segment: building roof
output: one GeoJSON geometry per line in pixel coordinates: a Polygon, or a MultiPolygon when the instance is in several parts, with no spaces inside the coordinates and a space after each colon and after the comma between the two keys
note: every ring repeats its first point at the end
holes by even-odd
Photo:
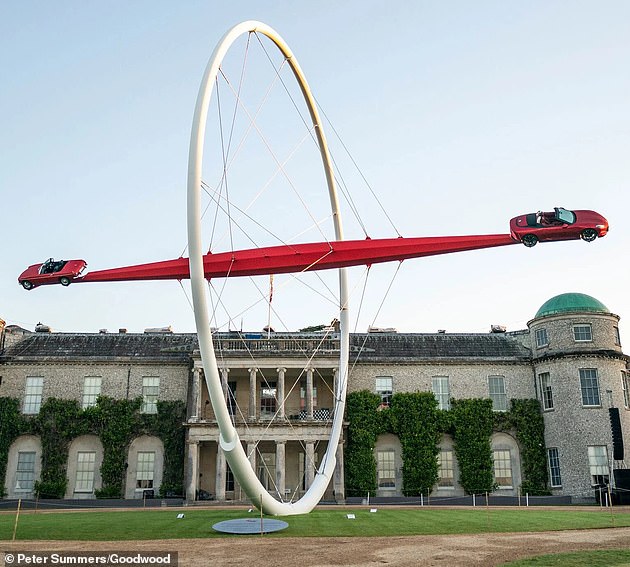
{"type": "MultiPolygon", "coordinates": [[[[182,362],[188,361],[198,347],[196,334],[124,334],[32,333],[6,348],[0,359],[6,361],[42,359],[79,359],[96,358],[100,359],[129,358],[137,360],[158,359],[165,361],[182,362]]],[[[351,349],[350,358],[362,362],[381,360],[456,359],[486,358],[520,360],[528,360],[532,354],[515,336],[508,333],[476,334],[427,334],[369,333],[365,334],[350,334],[351,349]]],[[[244,348],[249,357],[255,351],[256,356],[270,357],[289,354],[298,355],[311,351],[318,346],[331,355],[339,350],[339,335],[332,336],[326,341],[311,334],[273,334],[269,342],[260,337],[252,338],[246,335],[238,340],[226,334],[220,334],[215,342],[236,357],[244,348]],[[302,348],[296,350],[296,344],[302,348]]]]}
{"type": "Polygon", "coordinates": [[[356,358],[360,361],[371,361],[394,358],[400,360],[409,359],[460,359],[483,358],[522,360],[530,359],[531,353],[517,338],[508,333],[485,334],[439,334],[351,334],[351,358],[356,358]]]}
{"type": "Polygon", "coordinates": [[[188,358],[197,344],[196,334],[97,334],[69,333],[33,333],[7,348],[2,354],[3,359],[36,358],[86,358],[90,357],[105,358],[117,358],[122,357],[140,359],[163,359],[184,360],[188,358]]]}
{"type": "Polygon", "coordinates": [[[598,300],[588,295],[580,293],[565,293],[551,298],[542,305],[536,314],[535,318],[567,312],[587,312],[610,313],[607,307],[598,300]]]}

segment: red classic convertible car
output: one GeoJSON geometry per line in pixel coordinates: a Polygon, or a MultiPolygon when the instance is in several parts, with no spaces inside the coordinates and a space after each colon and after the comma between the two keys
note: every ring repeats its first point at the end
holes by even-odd
{"type": "Polygon", "coordinates": [[[513,218],[510,222],[510,234],[513,239],[521,242],[528,247],[534,247],[538,241],[552,241],[580,239],[590,242],[607,234],[609,226],[608,221],[601,215],[593,211],[585,210],[570,211],[560,207],[556,207],[553,212],[540,212],[527,214],[513,218]]]}
{"type": "Polygon", "coordinates": [[[38,286],[50,284],[60,283],[65,286],[70,285],[71,281],[80,276],[88,264],[83,260],[72,260],[66,261],[62,260],[56,261],[51,257],[46,262],[29,266],[19,277],[18,281],[26,290],[30,290],[38,286]]]}

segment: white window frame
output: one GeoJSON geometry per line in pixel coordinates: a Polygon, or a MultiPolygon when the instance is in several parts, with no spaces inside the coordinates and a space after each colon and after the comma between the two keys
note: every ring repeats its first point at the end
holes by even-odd
{"type": "Polygon", "coordinates": [[[621,346],[620,332],[618,326],[614,326],[615,342],[615,343],[617,346],[621,346]]]}
{"type": "Polygon", "coordinates": [[[495,481],[497,484],[499,490],[504,489],[513,489],[513,474],[510,449],[495,449],[493,452],[493,468],[495,481]]]}
{"type": "Polygon", "coordinates": [[[35,451],[19,451],[17,458],[15,483],[15,487],[14,491],[17,493],[32,493],[34,489],[35,477],[35,467],[37,455],[35,451]]]}
{"type": "Polygon", "coordinates": [[[561,472],[558,448],[552,447],[547,449],[547,458],[550,483],[551,488],[558,488],[562,486],[561,472]]]}
{"type": "Polygon", "coordinates": [[[441,449],[437,456],[438,468],[438,478],[437,485],[439,489],[454,490],[455,486],[454,475],[454,453],[452,449],[441,449]]]}
{"type": "Polygon", "coordinates": [[[598,373],[596,368],[580,368],[579,370],[582,406],[585,407],[601,407],[601,396],[599,378],[598,373]]]}
{"type": "Polygon", "coordinates": [[[260,397],[260,419],[272,419],[276,414],[278,405],[277,392],[277,381],[268,381],[264,380],[261,384],[260,397]]]}
{"type": "Polygon", "coordinates": [[[448,376],[432,376],[432,387],[433,393],[438,403],[438,408],[441,410],[450,410],[450,385],[448,376]]]}
{"type": "Polygon", "coordinates": [[[592,325],[589,323],[583,323],[581,324],[577,324],[573,326],[573,333],[575,342],[593,342],[592,325]],[[584,331],[588,328],[588,332],[584,331]]]}
{"type": "Polygon", "coordinates": [[[591,477],[591,485],[596,486],[603,483],[608,484],[610,475],[609,467],[608,454],[606,445],[595,445],[591,446],[588,446],[589,469],[591,477]]]}
{"type": "Polygon", "coordinates": [[[543,372],[538,375],[540,393],[542,405],[544,411],[550,411],[554,409],[553,392],[550,373],[548,372],[543,372]]]}
{"type": "Polygon", "coordinates": [[[492,401],[493,407],[493,411],[505,412],[508,409],[507,404],[507,395],[505,387],[505,377],[502,375],[492,375],[488,377],[488,388],[489,396],[492,401]],[[500,389],[495,387],[501,385],[500,389]]]}
{"type": "Polygon", "coordinates": [[[155,451],[138,451],[136,459],[136,490],[141,492],[154,489],[155,462],[155,451]]]}
{"type": "Polygon", "coordinates": [[[96,406],[97,397],[101,394],[102,376],[84,376],[84,382],[82,400],[82,408],[84,409],[96,406]]]}
{"type": "Polygon", "coordinates": [[[92,451],[87,451],[83,452],[77,452],[77,461],[74,493],[92,493],[94,489],[95,463],[96,461],[96,452],[92,451]]]}
{"type": "Polygon", "coordinates": [[[26,415],[34,415],[38,414],[41,408],[43,391],[43,382],[44,378],[40,376],[32,376],[26,378],[25,390],[23,404],[23,409],[22,413],[26,415]]]}
{"type": "Polygon", "coordinates": [[[621,381],[623,394],[624,406],[625,409],[630,409],[630,373],[625,371],[621,371],[621,381]]]}
{"type": "Polygon", "coordinates": [[[381,396],[381,405],[389,407],[391,403],[391,399],[393,395],[393,377],[389,376],[377,376],[375,379],[375,393],[381,396]]]}
{"type": "Polygon", "coordinates": [[[157,414],[157,403],[159,396],[160,378],[156,376],[143,376],[142,396],[143,400],[141,413],[150,414],[157,414]]]}
{"type": "Polygon", "coordinates": [[[396,490],[396,478],[395,451],[392,449],[377,450],[377,474],[378,490],[396,490]]]}
{"type": "Polygon", "coordinates": [[[536,348],[541,348],[545,347],[549,345],[547,330],[546,328],[542,328],[535,331],[535,338],[536,348]]]}

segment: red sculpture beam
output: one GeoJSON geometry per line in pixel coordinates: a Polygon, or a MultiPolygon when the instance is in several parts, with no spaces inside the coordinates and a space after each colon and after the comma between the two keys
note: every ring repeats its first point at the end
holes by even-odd
{"type": "MultiPolygon", "coordinates": [[[[460,236],[374,239],[284,245],[204,255],[204,271],[206,279],[303,272],[373,264],[464,251],[517,244],[516,240],[507,235],[460,236]]],[[[91,272],[81,278],[76,278],[75,282],[88,282],[185,279],[190,278],[188,258],[183,258],[91,272]]]]}

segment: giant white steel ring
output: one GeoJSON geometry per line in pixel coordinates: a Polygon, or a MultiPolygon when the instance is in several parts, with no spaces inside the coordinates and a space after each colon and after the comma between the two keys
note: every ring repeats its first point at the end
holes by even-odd
{"type": "Polygon", "coordinates": [[[190,141],[187,188],[187,212],[189,257],[193,305],[200,349],[206,382],[220,432],[220,445],[235,477],[254,505],[270,515],[291,515],[309,513],[321,499],[334,473],[337,449],[342,432],[348,370],[349,334],[347,277],[344,268],[339,269],[340,335],[340,354],[333,420],[327,449],[313,482],[302,498],[295,502],[280,502],[270,495],[260,482],[252,468],[228,413],[215,356],[210,325],[206,282],[203,269],[203,251],[201,229],[201,179],[204,139],[208,110],[216,77],[224,57],[230,47],[239,36],[256,31],[269,38],[284,55],[301,89],[317,136],[326,177],[333,218],[336,240],[343,240],[343,230],[331,159],[317,108],[309,87],[297,60],[284,40],[269,26],[257,21],[246,21],[231,28],[218,43],[204,72],[196,104],[190,141]]]}

